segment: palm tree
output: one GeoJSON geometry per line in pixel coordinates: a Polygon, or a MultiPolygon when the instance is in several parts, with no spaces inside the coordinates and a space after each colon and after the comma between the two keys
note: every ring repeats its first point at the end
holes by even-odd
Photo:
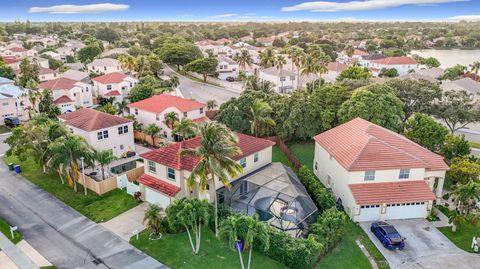
{"type": "Polygon", "coordinates": [[[303,58],[305,53],[304,53],[303,49],[297,46],[291,46],[286,51],[289,56],[287,56],[291,59],[292,65],[292,70],[293,72],[293,67],[294,65],[297,69],[297,74],[299,78],[300,75],[300,67],[302,62],[302,58],[303,58]]]}
{"type": "Polygon", "coordinates": [[[242,49],[239,54],[237,53],[234,58],[234,59],[237,63],[242,71],[246,70],[246,66],[251,66],[252,62],[252,59],[250,54],[247,49],[242,49]]]}
{"type": "Polygon", "coordinates": [[[251,129],[251,133],[257,137],[258,137],[260,131],[263,126],[268,127],[266,128],[275,126],[275,122],[270,116],[273,110],[269,104],[260,99],[256,99],[253,104],[251,108],[250,115],[251,119],[250,121],[251,129]]]}
{"type": "MultiPolygon", "coordinates": [[[[27,97],[29,101],[32,106],[33,111],[38,112],[37,109],[37,105],[38,101],[41,96],[41,93],[38,88],[38,83],[33,79],[29,79],[26,84],[27,92],[27,97]]],[[[31,115],[29,110],[29,117],[31,120],[31,115]]]]}
{"type": "Polygon", "coordinates": [[[154,147],[156,145],[155,140],[156,137],[159,137],[159,135],[162,129],[155,124],[153,123],[151,123],[145,128],[144,133],[148,135],[152,138],[152,143],[154,147]]]}
{"type": "Polygon", "coordinates": [[[162,208],[156,204],[150,204],[148,208],[145,211],[143,221],[144,225],[146,222],[146,227],[150,229],[153,232],[149,235],[151,239],[157,239],[161,237],[162,235],[161,233],[163,228],[162,223],[162,218],[161,213],[164,209],[162,208]]]}
{"type": "Polygon", "coordinates": [[[311,54],[305,54],[302,60],[302,64],[301,75],[303,75],[307,76],[309,81],[310,81],[311,77],[312,74],[316,74],[318,71],[319,70],[318,63],[315,59],[311,54]]]}
{"type": "Polygon", "coordinates": [[[198,180],[199,189],[203,193],[206,189],[208,183],[210,192],[210,201],[215,203],[215,233],[218,237],[218,218],[217,214],[218,208],[216,196],[216,178],[225,186],[230,186],[229,177],[234,178],[239,174],[243,172],[243,167],[231,158],[242,153],[240,149],[237,145],[238,141],[236,134],[232,132],[229,128],[222,124],[214,121],[209,121],[200,125],[198,129],[200,140],[200,146],[195,149],[183,149],[179,152],[181,156],[195,156],[200,158],[199,162],[195,166],[187,180],[189,188],[192,189],[198,180]]]}
{"type": "Polygon", "coordinates": [[[172,128],[175,123],[179,120],[178,115],[174,112],[173,111],[165,114],[165,124],[170,128],[172,128]]]}
{"type": "Polygon", "coordinates": [[[354,53],[354,49],[352,45],[350,44],[346,46],[345,49],[346,55],[350,58],[352,57],[354,53]]]}
{"type": "Polygon", "coordinates": [[[274,85],[272,82],[264,80],[259,79],[257,76],[250,76],[245,80],[244,87],[245,91],[258,91],[271,94],[272,92],[273,94],[274,85]]]}
{"type": "Polygon", "coordinates": [[[196,123],[191,120],[191,119],[187,118],[183,118],[179,121],[174,123],[173,127],[172,132],[180,136],[180,141],[193,137],[196,135],[196,123]]]}
{"type": "Polygon", "coordinates": [[[180,85],[180,81],[178,76],[174,75],[170,78],[170,80],[169,81],[172,89],[175,93],[175,97],[176,95],[176,88],[180,85]]]}
{"type": "Polygon", "coordinates": [[[78,160],[82,157],[88,156],[91,151],[83,137],[71,134],[68,134],[57,139],[49,145],[49,149],[51,152],[51,158],[49,162],[52,167],[63,167],[66,173],[69,184],[74,187],[74,191],[77,192],[77,187],[76,183],[79,175],[79,171],[78,160]]]}
{"type": "Polygon", "coordinates": [[[136,70],[141,78],[142,74],[149,69],[148,60],[146,56],[142,55],[141,55],[137,58],[136,62],[137,62],[136,70]]]}
{"type": "Polygon", "coordinates": [[[126,100],[125,99],[121,101],[116,103],[116,107],[118,115],[120,115],[124,116],[124,113],[128,106],[128,104],[126,100]]]}
{"type": "Polygon", "coordinates": [[[275,61],[275,54],[272,48],[266,48],[260,55],[260,60],[259,65],[263,67],[264,68],[272,67],[274,65],[275,61]]]}
{"type": "Polygon", "coordinates": [[[453,225],[452,226],[451,230],[452,232],[456,232],[457,228],[457,224],[458,225],[465,221],[465,218],[460,213],[455,210],[451,212],[448,218],[449,223],[453,225]]]}
{"type": "Polygon", "coordinates": [[[476,198],[476,200],[480,200],[480,183],[479,183],[472,181],[467,182],[469,183],[459,185],[454,191],[453,193],[457,196],[458,204],[458,208],[460,212],[464,214],[464,217],[468,215],[471,209],[472,200],[473,202],[476,198]]]}
{"type": "Polygon", "coordinates": [[[474,62],[470,65],[471,69],[471,71],[475,73],[475,75],[478,75],[478,73],[480,70],[480,61],[476,61],[474,62]]]}
{"type": "Polygon", "coordinates": [[[213,99],[209,100],[208,100],[206,104],[207,104],[207,108],[208,110],[212,110],[218,107],[217,101],[213,99]]]}
{"type": "MultiPolygon", "coordinates": [[[[278,69],[280,69],[280,77],[283,77],[283,68],[286,63],[286,60],[284,56],[282,55],[277,55],[275,61],[275,67],[278,69]]],[[[281,78],[281,86],[283,89],[283,81],[281,78]]]]}
{"type": "Polygon", "coordinates": [[[112,162],[117,158],[113,155],[112,150],[94,150],[93,155],[93,159],[99,163],[101,167],[102,176],[102,180],[105,180],[105,166],[109,165],[112,162]]]}
{"type": "Polygon", "coordinates": [[[243,242],[244,246],[249,252],[248,256],[247,269],[250,269],[253,245],[254,241],[259,243],[264,247],[264,251],[268,250],[270,239],[267,226],[265,223],[258,220],[258,215],[253,216],[242,215],[238,216],[234,215],[221,222],[220,235],[229,240],[229,245],[234,246],[237,251],[238,252],[242,269],[245,268],[242,255],[240,248],[236,246],[235,242],[240,238],[243,242]]]}

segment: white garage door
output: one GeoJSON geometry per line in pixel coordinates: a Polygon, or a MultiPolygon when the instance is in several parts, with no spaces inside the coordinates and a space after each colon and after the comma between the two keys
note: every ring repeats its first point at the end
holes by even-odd
{"type": "Polygon", "coordinates": [[[423,218],[425,218],[427,214],[427,202],[414,202],[412,203],[403,203],[391,204],[387,204],[386,216],[386,220],[399,219],[423,218]]]}
{"type": "Polygon", "coordinates": [[[159,192],[154,190],[147,187],[145,187],[145,200],[150,203],[152,204],[156,204],[165,209],[170,203],[170,198],[167,196],[159,192]]]}
{"type": "Polygon", "coordinates": [[[360,211],[359,221],[375,221],[379,219],[380,215],[380,209],[381,209],[380,205],[362,205],[360,211]]]}

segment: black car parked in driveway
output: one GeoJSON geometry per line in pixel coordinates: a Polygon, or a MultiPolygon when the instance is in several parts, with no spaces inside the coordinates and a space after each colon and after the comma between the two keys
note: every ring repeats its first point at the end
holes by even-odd
{"type": "Polygon", "coordinates": [[[17,117],[9,117],[4,119],[5,126],[10,127],[15,127],[20,125],[21,123],[19,118],[17,117]]]}
{"type": "Polygon", "coordinates": [[[392,250],[397,249],[403,249],[405,246],[404,240],[405,240],[393,226],[385,222],[380,221],[378,222],[373,222],[371,225],[371,230],[374,235],[378,238],[385,248],[392,250]]]}

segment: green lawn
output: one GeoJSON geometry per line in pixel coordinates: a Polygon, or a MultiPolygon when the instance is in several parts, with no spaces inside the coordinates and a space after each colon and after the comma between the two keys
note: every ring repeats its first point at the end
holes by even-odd
{"type": "Polygon", "coordinates": [[[21,241],[23,237],[22,236],[18,231],[14,231],[14,239],[11,238],[10,227],[10,225],[6,222],[4,220],[0,219],[0,232],[2,233],[15,244],[16,244],[21,241]]]}
{"type": "MultiPolygon", "coordinates": [[[[447,238],[460,248],[468,252],[473,252],[471,248],[471,244],[473,236],[478,237],[480,236],[480,222],[476,221],[478,222],[472,224],[472,223],[468,222],[457,225],[457,229],[456,232],[452,232],[451,227],[442,227],[438,228],[447,238]]],[[[450,211],[444,207],[438,206],[439,210],[441,210],[447,217],[450,215],[450,211]]]]}
{"type": "Polygon", "coordinates": [[[290,166],[291,168],[291,164],[287,158],[279,148],[279,147],[275,145],[272,149],[272,162],[278,162],[282,163],[287,166],[290,166]]]}
{"type": "Polygon", "coordinates": [[[84,195],[82,185],[78,184],[78,191],[76,194],[67,184],[63,185],[57,173],[53,172],[43,174],[41,167],[30,159],[23,162],[19,162],[15,156],[5,157],[5,163],[20,163],[21,167],[23,176],[36,185],[48,192],[90,219],[96,222],[101,222],[109,220],[118,215],[138,205],[138,202],[124,191],[119,189],[116,189],[102,195],[98,195],[88,190],[87,196],[84,195]]]}
{"type": "Polygon", "coordinates": [[[480,143],[470,141],[468,142],[471,148],[480,148],[480,143]]]}
{"type": "MultiPolygon", "coordinates": [[[[200,252],[196,255],[193,254],[186,233],[172,234],[167,234],[161,239],[156,241],[148,240],[149,231],[143,231],[139,236],[139,241],[134,237],[130,238],[130,243],[142,251],[170,267],[177,269],[208,269],[213,268],[230,269],[228,268],[236,269],[241,268],[238,253],[227,247],[227,244],[216,239],[213,233],[208,228],[204,227],[202,232],[200,252]]],[[[260,268],[264,269],[275,268],[286,268],[285,266],[257,252],[253,252],[251,268],[260,268]]]]}
{"type": "Polygon", "coordinates": [[[315,147],[315,142],[313,141],[306,141],[308,142],[292,143],[287,144],[288,147],[291,153],[295,155],[299,160],[301,164],[307,166],[311,171],[313,168],[313,163],[315,147]]]}
{"type": "Polygon", "coordinates": [[[0,125],[0,134],[2,134],[11,132],[11,130],[9,128],[2,125],[1,127],[0,125]]]}

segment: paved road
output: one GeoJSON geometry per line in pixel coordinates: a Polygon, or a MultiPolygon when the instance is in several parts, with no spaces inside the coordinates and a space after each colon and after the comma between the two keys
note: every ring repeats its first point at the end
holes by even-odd
{"type": "Polygon", "coordinates": [[[238,97],[240,94],[240,92],[232,89],[228,89],[221,87],[199,82],[188,78],[179,74],[173,70],[167,65],[165,65],[164,70],[165,75],[171,76],[176,74],[179,78],[180,83],[178,88],[183,96],[184,98],[197,100],[197,101],[205,103],[209,100],[216,100],[219,106],[234,97],[238,97]]]}
{"type": "MultiPolygon", "coordinates": [[[[10,172],[4,163],[0,160],[0,218],[4,219],[11,224],[18,226],[26,241],[48,260],[58,267],[71,269],[76,268],[116,268],[139,269],[161,269],[168,268],[141,252],[123,240],[100,225],[93,222],[20,176],[10,172]],[[94,264],[97,258],[100,264],[94,264]]],[[[5,136],[0,136],[0,143],[4,141],[5,136]]]]}

